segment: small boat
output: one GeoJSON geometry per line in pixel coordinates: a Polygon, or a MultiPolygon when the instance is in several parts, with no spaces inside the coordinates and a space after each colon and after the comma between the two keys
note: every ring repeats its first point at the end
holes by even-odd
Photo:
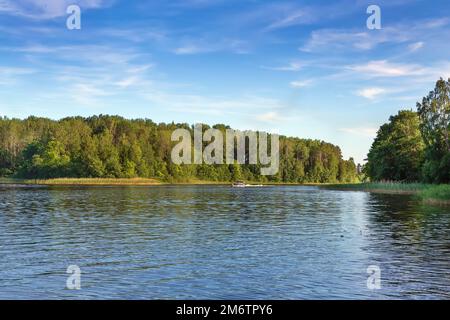
{"type": "Polygon", "coordinates": [[[233,183],[232,186],[233,187],[246,187],[247,185],[242,181],[237,181],[233,183]]]}
{"type": "Polygon", "coordinates": [[[232,184],[232,187],[238,187],[242,188],[247,187],[263,187],[263,185],[258,185],[246,184],[245,182],[241,181],[237,181],[232,184]]]}

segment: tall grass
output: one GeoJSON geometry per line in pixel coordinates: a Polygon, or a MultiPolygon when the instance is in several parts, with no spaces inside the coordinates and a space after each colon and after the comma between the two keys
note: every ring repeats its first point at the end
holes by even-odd
{"type": "Polygon", "coordinates": [[[397,194],[414,194],[420,199],[426,202],[430,202],[446,204],[450,204],[450,185],[448,184],[435,185],[431,184],[415,183],[384,182],[383,182],[370,182],[372,183],[349,184],[338,184],[322,186],[326,188],[342,190],[349,190],[377,192],[397,194]]]}
{"type": "Polygon", "coordinates": [[[369,190],[376,190],[399,191],[416,192],[426,188],[431,185],[419,183],[410,183],[388,182],[369,182],[371,183],[348,184],[335,184],[327,186],[331,188],[344,189],[369,190]]]}
{"type": "Polygon", "coordinates": [[[443,185],[430,185],[426,188],[420,191],[418,195],[422,199],[428,201],[436,201],[434,202],[446,201],[450,202],[450,185],[446,184],[441,184],[443,185]]]}

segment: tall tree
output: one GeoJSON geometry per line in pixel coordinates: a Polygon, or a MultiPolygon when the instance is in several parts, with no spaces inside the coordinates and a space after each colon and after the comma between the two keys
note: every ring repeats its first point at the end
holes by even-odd
{"type": "Polygon", "coordinates": [[[421,167],[424,159],[424,145],[420,130],[420,120],[416,112],[410,111],[401,111],[395,116],[391,116],[388,123],[384,124],[379,130],[370,150],[368,156],[368,162],[366,168],[367,175],[373,180],[418,181],[420,178],[421,167]]]}
{"type": "Polygon", "coordinates": [[[422,99],[422,103],[417,103],[417,107],[421,122],[421,130],[426,146],[426,161],[423,170],[423,176],[426,182],[450,182],[450,142],[449,138],[450,134],[450,78],[447,82],[441,78],[436,84],[435,89],[422,99]]]}

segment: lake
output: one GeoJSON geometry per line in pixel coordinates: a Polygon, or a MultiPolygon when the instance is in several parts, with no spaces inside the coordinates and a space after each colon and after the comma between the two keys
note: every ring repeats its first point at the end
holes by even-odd
{"type": "Polygon", "coordinates": [[[434,207],[418,203],[412,196],[374,194],[362,192],[323,190],[317,187],[295,186],[281,186],[254,188],[207,186],[101,187],[62,187],[0,186],[0,299],[290,299],[450,299],[450,207],[434,207]],[[77,265],[81,270],[81,290],[66,289],[68,265],[77,265]],[[380,269],[381,289],[369,289],[367,283],[369,265],[380,269]]]}

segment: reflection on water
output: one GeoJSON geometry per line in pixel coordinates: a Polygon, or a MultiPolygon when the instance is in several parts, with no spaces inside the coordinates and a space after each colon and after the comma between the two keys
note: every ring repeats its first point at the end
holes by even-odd
{"type": "Polygon", "coordinates": [[[0,187],[0,298],[62,298],[187,299],[301,299],[450,298],[450,215],[448,208],[424,206],[413,201],[412,197],[322,190],[315,187],[230,188],[223,186],[93,187],[0,187]],[[74,264],[81,267],[81,291],[66,290],[67,267],[74,264]],[[381,290],[368,290],[366,283],[368,275],[366,270],[369,265],[378,265],[381,269],[381,290]]]}

